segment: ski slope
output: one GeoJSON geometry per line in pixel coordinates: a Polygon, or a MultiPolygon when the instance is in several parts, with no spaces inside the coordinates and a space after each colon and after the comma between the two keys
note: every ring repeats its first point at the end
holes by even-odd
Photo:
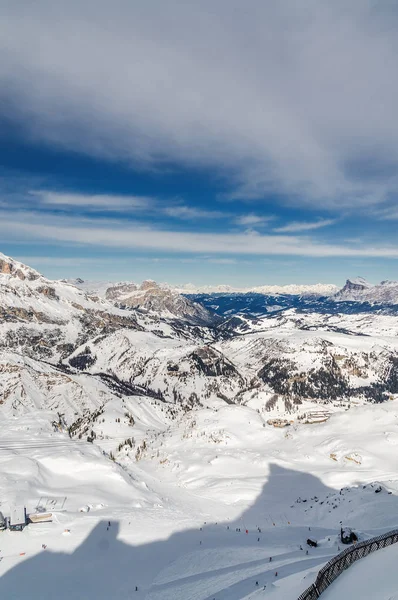
{"type": "MultiPolygon", "coordinates": [[[[225,410],[198,409],[162,427],[153,407],[128,407],[137,414],[136,431],[147,440],[147,448],[137,462],[118,452],[115,462],[108,458],[109,445],[117,441],[116,430],[108,435],[107,450],[52,429],[48,416],[40,411],[17,417],[2,415],[4,426],[0,441],[0,482],[2,491],[0,509],[6,514],[13,502],[23,502],[31,512],[40,501],[46,510],[54,498],[53,523],[31,524],[22,532],[0,532],[0,575],[4,598],[43,600],[74,597],[87,599],[132,598],[143,600],[232,600],[269,598],[293,600],[312,583],[320,567],[339,551],[339,521],[354,527],[363,540],[395,527],[398,502],[397,459],[394,447],[398,441],[398,401],[378,405],[359,407],[332,416],[328,423],[296,426],[288,432],[263,425],[257,412],[249,407],[233,407],[226,415],[225,410]],[[362,456],[362,463],[345,458],[348,450],[362,456]],[[307,537],[318,540],[318,548],[306,548],[307,537]],[[376,479],[381,482],[382,492],[376,493],[376,479]],[[337,457],[330,458],[332,448],[337,457]]],[[[103,417],[118,426],[111,411],[103,417]]]]}

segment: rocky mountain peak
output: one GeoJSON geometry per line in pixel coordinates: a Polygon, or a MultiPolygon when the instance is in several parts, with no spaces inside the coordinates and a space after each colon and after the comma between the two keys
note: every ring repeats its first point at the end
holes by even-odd
{"type": "Polygon", "coordinates": [[[130,282],[132,283],[122,283],[111,286],[106,290],[105,295],[106,299],[114,302],[121,300],[125,297],[136,291],[138,288],[137,284],[130,282]]]}
{"type": "Polygon", "coordinates": [[[357,277],[355,278],[346,280],[346,283],[343,289],[350,290],[357,290],[355,291],[365,290],[370,288],[374,286],[373,285],[365,279],[361,277],[357,277]]]}
{"type": "Polygon", "coordinates": [[[154,281],[152,280],[146,280],[142,282],[139,288],[139,289],[143,291],[155,289],[160,289],[159,285],[154,281]]]}
{"type": "Polygon", "coordinates": [[[27,279],[31,281],[38,279],[40,275],[37,271],[5,255],[0,253],[0,273],[6,275],[10,275],[11,277],[15,277],[21,280],[27,279]]]}
{"type": "Polygon", "coordinates": [[[398,305],[398,282],[390,281],[383,281],[379,284],[373,285],[366,280],[360,277],[353,279],[348,279],[344,287],[336,294],[331,299],[338,302],[344,301],[355,302],[366,302],[372,305],[398,305]]]}

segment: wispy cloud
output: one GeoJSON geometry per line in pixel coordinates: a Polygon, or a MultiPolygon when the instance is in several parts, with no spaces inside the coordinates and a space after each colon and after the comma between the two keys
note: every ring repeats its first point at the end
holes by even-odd
{"type": "Polygon", "coordinates": [[[273,231],[279,233],[297,233],[306,231],[315,230],[335,224],[337,221],[337,219],[323,219],[313,222],[292,222],[285,225],[281,227],[275,228],[274,227],[273,231]]]}
{"type": "Polygon", "coordinates": [[[377,4],[360,0],[324,2],[309,0],[298,7],[297,0],[278,2],[253,1],[248,4],[229,0],[201,3],[155,0],[146,3],[122,2],[118,10],[106,0],[71,0],[58,8],[50,1],[21,0],[0,5],[0,87],[2,91],[1,113],[24,128],[29,136],[77,152],[154,167],[172,163],[182,166],[211,168],[224,175],[236,197],[263,197],[266,192],[278,192],[290,202],[336,208],[377,204],[398,190],[398,128],[397,124],[398,80],[396,76],[398,13],[395,2],[377,4]]]}
{"type": "Polygon", "coordinates": [[[168,206],[163,209],[164,214],[171,217],[180,219],[184,220],[201,219],[216,219],[225,218],[229,214],[222,211],[218,211],[204,210],[199,208],[191,207],[183,205],[177,205],[175,206],[168,206]]]}
{"type": "Polygon", "coordinates": [[[274,216],[262,216],[251,213],[251,214],[244,215],[238,216],[235,220],[236,224],[244,226],[248,226],[263,225],[274,219],[274,216]]]}
{"type": "Polygon", "coordinates": [[[86,194],[62,192],[47,190],[33,190],[29,192],[30,200],[52,207],[67,207],[85,209],[91,209],[101,211],[125,211],[133,209],[145,210],[153,207],[155,203],[155,199],[150,197],[138,196],[99,194],[86,194]]]}
{"type": "Polygon", "coordinates": [[[370,216],[371,216],[379,220],[386,221],[394,221],[398,220],[398,209],[394,205],[393,207],[374,209],[373,210],[369,212],[370,216]]]}
{"type": "Polygon", "coordinates": [[[172,253],[231,255],[239,256],[252,255],[279,255],[323,257],[371,257],[398,258],[398,248],[394,245],[369,245],[363,244],[354,246],[322,243],[310,238],[291,235],[268,235],[245,233],[196,233],[156,228],[152,226],[112,219],[81,219],[77,222],[71,217],[38,215],[34,213],[20,213],[17,220],[10,212],[0,211],[0,233],[3,241],[27,240],[44,240],[51,242],[84,246],[166,251],[172,253]]]}
{"type": "MultiPolygon", "coordinates": [[[[184,204],[176,204],[169,200],[161,199],[156,197],[144,196],[101,194],[85,194],[74,192],[63,192],[51,190],[32,190],[23,197],[24,205],[29,205],[33,209],[54,209],[61,208],[65,210],[78,211],[76,210],[102,212],[120,212],[126,214],[133,213],[152,215],[157,214],[179,220],[214,219],[226,218],[232,215],[226,211],[206,210],[184,204]]],[[[8,206],[7,201],[2,206],[8,206]]]]}

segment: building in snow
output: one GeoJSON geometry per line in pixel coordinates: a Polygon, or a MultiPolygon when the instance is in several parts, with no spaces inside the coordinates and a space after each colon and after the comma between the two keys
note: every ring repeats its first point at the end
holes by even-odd
{"type": "Polygon", "coordinates": [[[11,509],[9,524],[9,529],[13,531],[22,531],[27,524],[27,520],[26,509],[24,506],[12,506],[11,509]]]}

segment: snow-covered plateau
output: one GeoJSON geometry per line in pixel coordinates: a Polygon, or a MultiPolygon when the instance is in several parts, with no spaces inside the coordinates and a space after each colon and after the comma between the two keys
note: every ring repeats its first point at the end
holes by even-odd
{"type": "MultiPolygon", "coordinates": [[[[340,538],[340,526],[351,527],[362,541],[398,527],[398,317],[386,311],[328,312],[289,307],[254,318],[245,314],[221,316],[170,288],[150,282],[84,286],[82,282],[51,281],[26,266],[0,254],[0,511],[8,517],[16,506],[25,506],[28,514],[50,514],[50,520],[30,524],[22,531],[0,530],[0,570],[2,597],[10,599],[48,600],[52,599],[221,600],[295,600],[314,580],[319,569],[343,548],[340,538]],[[307,538],[317,541],[317,547],[307,546],[307,538]]],[[[397,597],[396,545],[377,552],[349,568],[323,595],[329,600],[345,597],[390,600],[397,597]]]]}

